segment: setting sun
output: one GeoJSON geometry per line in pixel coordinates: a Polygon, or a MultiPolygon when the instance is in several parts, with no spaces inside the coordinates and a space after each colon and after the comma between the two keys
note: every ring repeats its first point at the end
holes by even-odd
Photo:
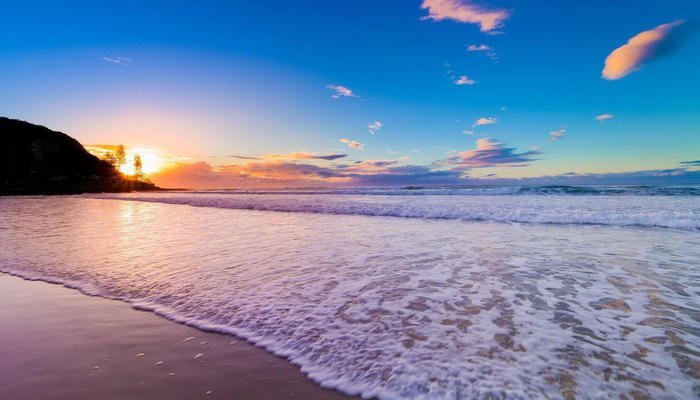
{"type": "Polygon", "coordinates": [[[147,175],[153,173],[160,171],[164,165],[164,160],[160,155],[158,150],[138,148],[127,148],[126,155],[126,162],[118,168],[119,170],[126,175],[131,175],[135,174],[134,159],[136,155],[140,155],[142,160],[143,169],[143,173],[147,175]]]}
{"type": "MultiPolygon", "coordinates": [[[[118,167],[119,171],[126,175],[135,175],[135,169],[134,162],[136,155],[140,155],[142,162],[142,169],[144,174],[147,175],[161,171],[167,163],[161,150],[135,147],[134,148],[126,147],[126,153],[125,162],[118,167]]],[[[118,146],[114,145],[88,145],[84,147],[92,154],[102,159],[109,153],[115,154],[118,146]]]]}

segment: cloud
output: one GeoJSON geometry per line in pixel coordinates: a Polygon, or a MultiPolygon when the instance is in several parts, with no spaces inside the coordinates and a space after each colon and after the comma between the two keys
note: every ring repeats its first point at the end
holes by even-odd
{"type": "Polygon", "coordinates": [[[133,63],[133,59],[126,57],[113,57],[101,56],[100,59],[107,62],[120,65],[127,66],[131,65],[133,63]]]}
{"type": "Polygon", "coordinates": [[[375,134],[379,129],[383,127],[383,124],[379,121],[374,121],[368,125],[368,129],[370,134],[375,134]]]}
{"type": "Polygon", "coordinates": [[[468,135],[472,135],[476,133],[476,132],[469,130],[463,130],[462,133],[468,135]]]}
{"type": "Polygon", "coordinates": [[[226,165],[214,167],[205,162],[177,165],[152,175],[152,180],[165,187],[211,188],[248,187],[284,185],[294,182],[314,182],[337,183],[349,180],[330,168],[313,165],[274,161],[267,161],[263,162],[251,162],[241,165],[226,165]]]}
{"type": "Polygon", "coordinates": [[[477,82],[473,80],[464,75],[461,75],[461,76],[453,82],[457,85],[472,85],[476,83],[477,82]]]}
{"type": "Polygon", "coordinates": [[[467,46],[467,52],[476,52],[480,54],[486,55],[487,57],[493,61],[497,61],[499,57],[498,52],[491,47],[485,44],[477,45],[474,44],[467,46]]]}
{"type": "Polygon", "coordinates": [[[688,167],[700,167],[700,160],[694,160],[692,161],[683,161],[678,164],[688,167]]]}
{"type": "Polygon", "coordinates": [[[359,96],[355,95],[352,90],[344,86],[338,85],[329,85],[325,87],[335,92],[332,94],[332,98],[350,97],[359,98],[359,96]]]}
{"type": "Polygon", "coordinates": [[[316,155],[312,157],[314,159],[325,160],[329,161],[347,157],[347,154],[332,154],[328,155],[316,155]]]}
{"type": "Polygon", "coordinates": [[[687,185],[700,183],[700,171],[686,168],[676,168],[615,173],[570,173],[520,178],[498,178],[491,173],[482,178],[469,178],[465,170],[484,166],[521,166],[538,153],[517,153],[500,145],[480,150],[481,160],[471,160],[460,166],[460,157],[454,157],[441,163],[452,169],[436,169],[431,166],[409,165],[398,165],[396,160],[374,161],[362,161],[351,166],[323,167],[311,165],[275,162],[250,163],[243,165],[227,165],[216,167],[204,162],[174,165],[152,175],[154,182],[163,187],[210,188],[248,188],[322,186],[365,186],[424,185],[504,184],[521,185],[582,185],[587,184],[610,185],[639,185],[672,184],[687,185]],[[507,162],[513,160],[518,160],[512,165],[507,162]]]}
{"type": "Polygon", "coordinates": [[[260,160],[262,159],[258,157],[254,157],[235,155],[231,155],[228,157],[234,158],[246,160],[260,160]]]}
{"type": "Polygon", "coordinates": [[[464,173],[460,171],[435,170],[429,166],[399,165],[399,160],[366,160],[347,165],[339,165],[326,167],[314,165],[275,161],[255,161],[240,165],[224,165],[215,167],[205,162],[199,162],[187,164],[183,163],[172,166],[153,175],[151,179],[162,187],[209,188],[231,188],[317,186],[368,186],[414,184],[431,184],[442,185],[462,183],[464,173]]]}
{"type": "Polygon", "coordinates": [[[464,23],[471,23],[479,25],[482,32],[489,32],[502,25],[502,22],[509,17],[509,12],[502,9],[492,10],[488,10],[468,0],[424,0],[420,8],[428,10],[428,15],[421,18],[424,19],[431,19],[435,21],[448,20],[452,20],[464,23]]]}
{"type": "Polygon", "coordinates": [[[472,126],[474,127],[478,126],[494,124],[498,122],[497,118],[491,117],[483,117],[478,119],[477,119],[472,126]]]}
{"type": "Polygon", "coordinates": [[[253,158],[251,157],[246,159],[269,160],[323,160],[330,161],[346,157],[348,154],[336,154],[320,155],[304,152],[291,152],[293,153],[277,154],[268,154],[260,158],[253,158]]]}
{"type": "Polygon", "coordinates": [[[549,133],[549,140],[555,141],[560,139],[566,136],[566,129],[564,128],[562,128],[556,131],[553,131],[549,133]]]}
{"type": "Polygon", "coordinates": [[[478,52],[487,51],[491,50],[491,47],[487,45],[483,44],[479,44],[481,45],[470,45],[467,47],[467,51],[474,52],[478,52]]]}
{"type": "Polygon", "coordinates": [[[683,20],[678,20],[673,22],[660,25],[650,30],[644,31],[629,39],[627,43],[611,52],[606,59],[604,68],[602,72],[602,77],[609,80],[614,80],[622,78],[639,69],[644,62],[652,59],[659,55],[662,43],[667,39],[673,30],[684,22],[683,20]]]}
{"type": "Polygon", "coordinates": [[[505,147],[503,143],[492,141],[485,138],[476,140],[476,149],[463,151],[449,158],[438,163],[445,166],[451,166],[453,170],[465,170],[473,168],[479,168],[500,166],[513,167],[522,167],[537,159],[532,157],[540,154],[537,150],[532,150],[521,153],[516,153],[515,148],[505,147]]]}
{"type": "Polygon", "coordinates": [[[596,120],[603,122],[614,118],[614,115],[612,114],[601,114],[597,116],[596,115],[596,120]]]}
{"type": "Polygon", "coordinates": [[[344,138],[340,139],[340,142],[345,144],[349,147],[358,150],[363,150],[365,145],[357,141],[344,138]]]}

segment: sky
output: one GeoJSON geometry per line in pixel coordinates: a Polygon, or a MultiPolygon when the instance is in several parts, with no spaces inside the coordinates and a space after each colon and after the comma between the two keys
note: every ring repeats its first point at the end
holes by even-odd
{"type": "Polygon", "coordinates": [[[440,0],[366,1],[118,1],[8,1],[0,10],[0,115],[21,119],[67,133],[98,155],[123,143],[131,155],[143,154],[145,171],[160,186],[210,188],[312,186],[370,186],[484,184],[609,184],[700,183],[700,2],[683,0],[651,1],[440,0]]]}

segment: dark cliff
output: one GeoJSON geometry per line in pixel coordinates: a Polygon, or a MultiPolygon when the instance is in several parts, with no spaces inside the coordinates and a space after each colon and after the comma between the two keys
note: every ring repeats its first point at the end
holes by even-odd
{"type": "Polygon", "coordinates": [[[121,192],[137,190],[153,190],[157,189],[154,185],[125,177],[110,164],[92,155],[77,141],[64,133],[53,131],[45,127],[18,120],[0,117],[0,194],[65,194],[91,192],[121,192]]]}

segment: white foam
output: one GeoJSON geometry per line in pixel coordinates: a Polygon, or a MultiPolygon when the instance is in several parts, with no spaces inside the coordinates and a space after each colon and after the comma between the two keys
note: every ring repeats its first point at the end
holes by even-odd
{"type": "Polygon", "coordinates": [[[464,196],[424,195],[411,196],[338,194],[332,195],[304,194],[235,194],[202,192],[198,193],[146,193],[90,195],[91,197],[219,208],[346,215],[387,216],[410,218],[561,224],[590,224],[659,227],[692,230],[700,230],[700,203],[697,196],[571,196],[567,195],[527,196],[476,195],[464,196]]]}

